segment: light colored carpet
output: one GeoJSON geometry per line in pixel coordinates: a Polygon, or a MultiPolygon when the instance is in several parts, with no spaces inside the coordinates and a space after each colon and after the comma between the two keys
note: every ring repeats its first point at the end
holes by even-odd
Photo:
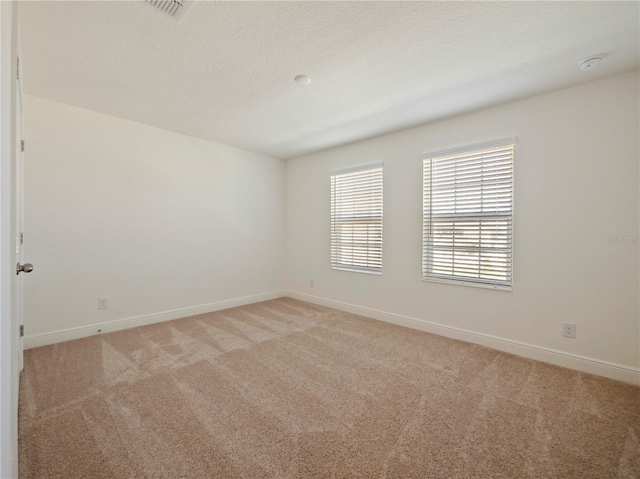
{"type": "Polygon", "coordinates": [[[22,479],[37,478],[437,478],[638,478],[640,474],[640,388],[290,299],[281,299],[26,351],[20,401],[20,471],[22,479]]]}

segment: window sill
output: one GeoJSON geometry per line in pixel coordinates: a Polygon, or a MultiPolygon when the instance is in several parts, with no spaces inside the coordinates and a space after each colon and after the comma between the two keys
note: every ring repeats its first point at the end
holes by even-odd
{"type": "Polygon", "coordinates": [[[367,274],[372,275],[376,275],[380,276],[382,275],[382,271],[368,271],[356,269],[354,269],[346,267],[340,267],[332,266],[331,269],[334,270],[351,272],[367,274]]]}
{"type": "Polygon", "coordinates": [[[434,277],[424,277],[423,275],[422,280],[426,282],[432,282],[472,287],[486,289],[511,292],[513,291],[513,285],[503,285],[489,284],[477,282],[460,280],[456,280],[434,277]]]}

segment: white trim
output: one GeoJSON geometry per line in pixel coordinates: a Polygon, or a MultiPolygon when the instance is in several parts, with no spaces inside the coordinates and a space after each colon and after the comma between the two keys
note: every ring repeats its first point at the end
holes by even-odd
{"type": "Polygon", "coordinates": [[[514,287],[511,285],[506,285],[489,283],[478,281],[477,282],[471,281],[459,280],[442,278],[433,276],[426,277],[422,276],[422,281],[456,285],[461,286],[465,286],[503,291],[512,292],[514,287]]]}
{"type": "MultiPolygon", "coordinates": [[[[486,142],[469,144],[463,146],[451,148],[434,152],[427,153],[423,153],[421,160],[430,159],[447,156],[455,155],[460,153],[473,152],[477,150],[487,149],[495,147],[507,146],[513,144],[515,148],[517,137],[514,136],[486,142]]],[[[514,156],[515,158],[515,151],[514,156]]]]}
{"type": "Polygon", "coordinates": [[[342,175],[356,172],[361,171],[365,171],[373,169],[382,168],[384,169],[384,162],[378,162],[376,163],[370,163],[347,167],[342,167],[335,169],[330,169],[330,176],[342,175]]]}
{"type": "Polygon", "coordinates": [[[182,308],[156,313],[120,319],[102,323],[97,323],[80,327],[72,328],[46,333],[26,336],[24,341],[25,349],[29,349],[75,339],[152,324],[191,316],[250,304],[284,297],[288,295],[286,291],[276,291],[242,297],[194,306],[182,308]]]}
{"type": "Polygon", "coordinates": [[[371,271],[360,269],[355,269],[352,267],[339,267],[331,265],[331,270],[342,271],[359,273],[375,275],[381,276],[382,274],[382,270],[376,271],[371,271]]]}
{"type": "Polygon", "coordinates": [[[298,292],[288,291],[288,297],[368,317],[374,319],[430,333],[485,346],[493,349],[544,362],[637,385],[640,385],[640,369],[629,366],[574,354],[503,338],[449,326],[425,320],[392,313],[298,292]]]}

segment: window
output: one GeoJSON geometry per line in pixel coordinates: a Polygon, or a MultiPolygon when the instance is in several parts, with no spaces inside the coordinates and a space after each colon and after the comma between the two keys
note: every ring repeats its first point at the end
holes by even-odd
{"type": "Polygon", "coordinates": [[[423,279],[474,285],[483,285],[498,289],[512,290],[513,175],[514,155],[514,142],[502,142],[496,146],[478,147],[461,152],[430,157],[423,160],[423,279]]]}
{"type": "Polygon", "coordinates": [[[383,171],[382,164],[331,175],[331,267],[335,269],[378,274],[382,272],[382,230],[383,208],[383,171]]]}

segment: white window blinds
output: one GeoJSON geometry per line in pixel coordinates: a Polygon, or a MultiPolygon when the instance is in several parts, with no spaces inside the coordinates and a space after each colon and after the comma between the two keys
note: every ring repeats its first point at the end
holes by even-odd
{"type": "Polygon", "coordinates": [[[382,268],[382,230],[383,208],[383,170],[382,165],[331,175],[331,268],[336,269],[381,274],[382,268]]]}
{"type": "Polygon", "coordinates": [[[449,280],[490,285],[498,289],[512,289],[512,252],[514,143],[459,153],[423,159],[423,279],[449,280]]]}

